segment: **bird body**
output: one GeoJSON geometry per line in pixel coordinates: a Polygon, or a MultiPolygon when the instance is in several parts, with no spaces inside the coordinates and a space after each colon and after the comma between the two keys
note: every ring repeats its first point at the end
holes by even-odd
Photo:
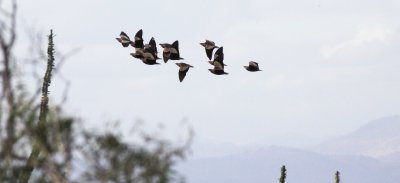
{"type": "Polygon", "coordinates": [[[148,65],[153,65],[160,64],[155,60],[157,60],[156,56],[154,54],[147,52],[146,51],[143,55],[143,58],[141,58],[142,62],[148,65]]]}
{"type": "Polygon", "coordinates": [[[214,68],[212,69],[208,69],[210,72],[216,75],[226,75],[229,74],[225,72],[224,69],[223,65],[218,62],[214,62],[214,68]]]}
{"type": "Polygon", "coordinates": [[[144,51],[142,50],[137,50],[133,53],[130,54],[135,58],[140,59],[142,59],[144,56],[144,51]]]}
{"type": "Polygon", "coordinates": [[[261,71],[259,68],[258,63],[253,61],[250,61],[248,66],[244,66],[245,69],[251,72],[261,71]]]}

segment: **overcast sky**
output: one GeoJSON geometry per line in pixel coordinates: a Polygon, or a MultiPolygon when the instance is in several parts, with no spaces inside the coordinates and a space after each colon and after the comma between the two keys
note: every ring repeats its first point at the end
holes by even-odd
{"type": "MultiPolygon", "coordinates": [[[[63,51],[78,47],[83,49],[64,64],[63,75],[72,82],[67,107],[69,112],[80,115],[90,125],[99,127],[104,121],[121,119],[123,127],[129,127],[138,119],[142,119],[149,125],[163,123],[170,134],[177,128],[182,129],[182,120],[194,127],[197,140],[212,142],[229,142],[237,144],[260,144],[299,143],[303,137],[319,140],[347,133],[376,118],[400,113],[400,17],[400,0],[284,0],[280,1],[264,0],[205,0],[199,1],[177,0],[164,1],[148,0],[144,1],[72,0],[19,0],[19,12],[25,23],[20,23],[20,27],[33,27],[47,35],[51,27],[57,35],[55,42],[63,51]],[[132,37],[139,29],[143,29],[145,42],[154,37],[158,43],[179,41],[181,56],[193,67],[181,84],[178,79],[178,68],[173,61],[156,66],[148,66],[130,56],[131,48],[123,48],[115,39],[122,30],[132,37]],[[226,70],[230,75],[216,76],[209,73],[206,54],[200,44],[206,39],[211,39],[219,46],[224,46],[226,70]],[[249,73],[243,68],[251,59],[258,62],[263,72],[249,73]],[[277,137],[282,137],[284,141],[278,141],[277,137]]],[[[56,98],[60,96],[64,85],[53,81],[50,93],[56,98]]],[[[27,41],[21,37],[20,42],[27,41]]]]}

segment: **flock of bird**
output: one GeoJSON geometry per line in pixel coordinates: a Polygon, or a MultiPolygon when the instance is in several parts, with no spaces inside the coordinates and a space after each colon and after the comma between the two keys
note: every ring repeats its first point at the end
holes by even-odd
{"type": "MultiPolygon", "coordinates": [[[[151,65],[161,64],[156,61],[160,59],[157,55],[158,54],[156,42],[152,36],[148,44],[144,44],[142,28],[135,35],[134,39],[132,41],[129,37],[125,32],[121,32],[119,38],[116,38],[123,47],[127,47],[131,46],[135,48],[135,52],[130,54],[135,58],[140,59],[144,64],[151,65]]],[[[229,74],[224,71],[224,67],[227,66],[223,61],[224,59],[223,47],[216,46],[214,42],[207,39],[204,43],[199,44],[204,47],[207,57],[210,59],[209,63],[214,66],[212,69],[208,69],[210,72],[216,75],[224,75],[229,74]],[[214,49],[217,49],[214,54],[213,53],[214,49]],[[214,57],[212,60],[212,55],[214,57]]],[[[163,43],[159,44],[163,49],[163,60],[166,64],[170,60],[184,60],[180,56],[179,48],[179,44],[178,40],[171,44],[167,43],[163,43]]],[[[189,69],[194,67],[190,65],[182,62],[176,64],[179,68],[179,79],[181,83],[189,69]]],[[[258,63],[253,61],[250,61],[248,66],[244,66],[245,70],[252,72],[261,71],[259,68],[258,63]]]]}

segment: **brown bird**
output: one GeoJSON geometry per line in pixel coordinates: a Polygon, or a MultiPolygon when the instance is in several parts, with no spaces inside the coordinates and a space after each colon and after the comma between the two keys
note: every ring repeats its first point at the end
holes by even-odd
{"type": "Polygon", "coordinates": [[[193,68],[194,67],[190,65],[182,62],[180,63],[176,63],[177,66],[179,66],[179,79],[181,83],[185,77],[187,72],[188,72],[189,68],[193,68]]]}
{"type": "Polygon", "coordinates": [[[223,66],[223,65],[218,62],[214,62],[214,68],[212,69],[208,69],[210,72],[216,75],[226,75],[229,74],[225,72],[223,66]]]}
{"type": "Polygon", "coordinates": [[[200,45],[202,45],[205,49],[207,56],[210,60],[212,59],[212,55],[213,51],[215,48],[219,48],[220,47],[216,46],[214,42],[206,39],[207,40],[203,43],[200,43],[200,45]]]}
{"type": "Polygon", "coordinates": [[[135,41],[130,44],[136,49],[134,50],[142,49],[144,48],[143,37],[142,39],[143,34],[143,30],[141,28],[135,35],[134,40],[135,41]]]}
{"type": "Polygon", "coordinates": [[[222,66],[223,69],[225,65],[226,67],[227,65],[223,63],[224,58],[223,47],[220,47],[214,54],[214,60],[208,62],[212,65],[214,65],[215,62],[219,62],[222,66]]]}
{"type": "Polygon", "coordinates": [[[143,58],[141,58],[142,62],[148,65],[155,65],[160,63],[156,62],[157,58],[156,55],[155,55],[152,53],[148,52],[144,52],[143,54],[143,58]]]}
{"type": "Polygon", "coordinates": [[[257,62],[251,61],[250,61],[248,66],[244,66],[245,69],[251,72],[261,71],[263,70],[260,70],[257,62]]]}
{"type": "Polygon", "coordinates": [[[155,61],[160,58],[157,57],[157,49],[156,44],[154,38],[151,38],[148,45],[147,43],[144,47],[144,49],[139,49],[141,48],[136,49],[135,53],[131,53],[132,56],[139,59],[144,63],[148,65],[153,65],[160,64],[155,61]]]}
{"type": "Polygon", "coordinates": [[[184,59],[180,57],[179,48],[179,43],[178,41],[174,41],[172,45],[168,43],[161,43],[160,46],[164,49],[163,52],[163,59],[166,64],[169,60],[180,60],[184,59]]]}
{"type": "Polygon", "coordinates": [[[150,53],[154,55],[155,57],[155,59],[160,59],[157,55],[158,53],[156,43],[153,37],[152,37],[148,44],[144,45],[144,52],[146,53],[150,53]]]}
{"type": "Polygon", "coordinates": [[[135,41],[131,42],[131,47],[132,45],[135,49],[135,53],[131,53],[132,56],[138,59],[142,59],[143,57],[144,50],[143,37],[142,39],[143,32],[141,28],[135,35],[134,40],[135,41]]]}
{"type": "Polygon", "coordinates": [[[121,43],[123,47],[128,47],[132,42],[127,34],[122,31],[121,30],[120,37],[118,38],[116,38],[118,42],[119,42],[121,43]]]}

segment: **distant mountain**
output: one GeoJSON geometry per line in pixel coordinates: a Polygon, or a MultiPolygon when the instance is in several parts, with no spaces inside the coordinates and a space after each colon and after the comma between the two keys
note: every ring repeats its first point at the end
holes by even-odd
{"type": "Polygon", "coordinates": [[[392,116],[378,119],[371,122],[352,133],[342,137],[324,142],[317,146],[313,148],[313,150],[320,153],[329,154],[354,155],[362,155],[377,158],[387,156],[393,154],[400,153],[400,116],[392,116]]]}
{"type": "MultiPolygon", "coordinates": [[[[178,170],[187,176],[188,183],[270,183],[277,182],[280,175],[280,169],[282,165],[286,165],[288,178],[287,183],[311,183],[334,182],[334,174],[337,170],[341,172],[341,181],[347,183],[400,183],[400,116],[393,116],[375,120],[362,127],[350,134],[321,144],[316,147],[306,150],[295,148],[291,148],[276,146],[262,148],[248,147],[241,149],[240,146],[224,145],[219,146],[215,144],[211,147],[216,149],[213,154],[218,156],[203,156],[203,158],[190,159],[179,166],[178,170]],[[233,153],[227,155],[229,150],[233,153]],[[226,148],[227,151],[220,150],[226,148]]],[[[204,143],[202,149],[208,148],[204,143]]]]}
{"type": "Polygon", "coordinates": [[[241,146],[230,143],[209,143],[199,142],[195,142],[192,146],[192,158],[202,158],[219,157],[229,155],[236,154],[255,149],[255,147],[247,146],[241,146]]]}
{"type": "Polygon", "coordinates": [[[277,182],[280,175],[280,167],[286,164],[288,177],[287,183],[310,183],[333,182],[334,178],[334,173],[338,170],[342,172],[342,182],[351,183],[399,183],[400,175],[398,172],[400,164],[395,167],[387,168],[387,164],[376,159],[360,156],[335,156],[323,155],[308,151],[297,149],[274,146],[267,148],[262,148],[258,150],[222,157],[195,159],[190,160],[179,167],[179,171],[186,175],[189,183],[256,183],[277,182]]]}

